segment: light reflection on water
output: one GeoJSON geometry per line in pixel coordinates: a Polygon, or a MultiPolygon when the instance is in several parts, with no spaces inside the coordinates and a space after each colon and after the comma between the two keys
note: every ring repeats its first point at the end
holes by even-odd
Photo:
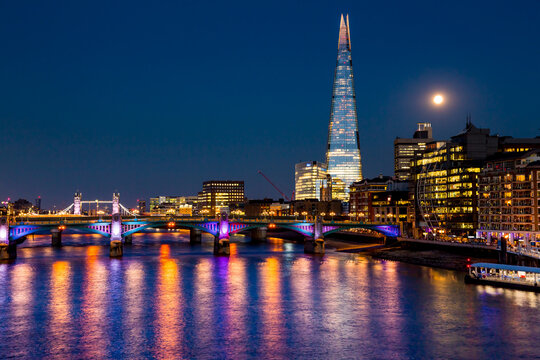
{"type": "Polygon", "coordinates": [[[116,291],[116,289],[109,285],[109,271],[118,261],[105,262],[99,255],[100,248],[97,246],[88,246],[86,253],[86,262],[84,270],[84,277],[82,290],[81,321],[81,325],[84,330],[85,335],[82,339],[83,355],[87,358],[100,358],[104,357],[112,339],[108,335],[106,330],[108,326],[112,325],[109,320],[106,312],[117,310],[110,307],[107,295],[116,291]]]}
{"type": "Polygon", "coordinates": [[[268,244],[249,244],[244,236],[233,238],[230,257],[213,257],[211,242],[189,246],[187,232],[135,235],[133,246],[126,246],[123,259],[109,259],[107,241],[95,236],[65,236],[64,243],[72,244],[59,250],[46,247],[50,238],[37,238],[19,249],[19,258],[12,264],[0,264],[0,342],[0,357],[65,359],[71,358],[329,358],[531,358],[539,355],[535,337],[540,333],[539,294],[464,284],[462,273],[389,262],[377,262],[358,255],[330,253],[323,257],[304,256],[302,245],[271,237],[268,244]]]}
{"type": "Polygon", "coordinates": [[[50,293],[49,311],[50,318],[47,332],[51,334],[51,341],[49,344],[54,347],[54,351],[61,353],[69,354],[69,332],[73,325],[71,316],[72,312],[71,306],[72,302],[71,285],[72,276],[71,271],[71,264],[67,261],[57,261],[52,264],[52,269],[50,277],[50,285],[51,283],[50,293]]]}
{"type": "Polygon", "coordinates": [[[157,331],[156,338],[156,357],[161,359],[170,358],[173,353],[175,357],[181,354],[180,350],[182,345],[180,336],[182,327],[180,315],[184,311],[183,300],[180,289],[180,278],[179,269],[175,260],[170,258],[170,249],[169,245],[163,244],[160,248],[160,260],[158,279],[158,285],[156,294],[157,298],[157,309],[156,313],[157,319],[155,327],[157,331]]]}

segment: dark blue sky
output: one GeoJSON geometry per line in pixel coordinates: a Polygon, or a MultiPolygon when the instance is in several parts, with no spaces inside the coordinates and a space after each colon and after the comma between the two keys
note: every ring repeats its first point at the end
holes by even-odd
{"type": "Polygon", "coordinates": [[[393,138],[411,136],[417,121],[432,121],[436,138],[447,138],[463,129],[468,111],[477,126],[490,127],[492,132],[520,137],[540,135],[540,1],[531,1],[371,2],[366,1],[316,2],[280,1],[218,2],[188,1],[166,4],[132,1],[119,2],[77,1],[0,1],[0,153],[2,157],[0,199],[43,196],[45,207],[68,205],[78,188],[86,199],[109,199],[114,190],[120,191],[122,203],[132,207],[136,199],[161,194],[196,194],[206,179],[244,179],[248,197],[279,196],[256,172],[260,169],[288,194],[293,191],[295,162],[324,159],[337,45],[340,12],[349,12],[363,169],[366,177],[393,173],[393,138]],[[435,110],[429,103],[430,96],[438,90],[448,96],[447,106],[435,110]]]}

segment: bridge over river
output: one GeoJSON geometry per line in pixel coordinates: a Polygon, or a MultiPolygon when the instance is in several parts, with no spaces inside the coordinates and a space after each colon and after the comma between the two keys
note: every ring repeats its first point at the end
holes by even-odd
{"type": "Polygon", "coordinates": [[[132,234],[151,228],[190,229],[190,243],[197,243],[201,241],[201,236],[203,232],[214,235],[214,255],[229,255],[229,239],[231,235],[242,232],[250,232],[252,239],[257,240],[264,240],[268,229],[286,229],[302,234],[305,238],[305,252],[324,254],[324,238],[332,233],[349,229],[360,228],[376,232],[391,238],[397,238],[400,234],[399,226],[384,224],[369,224],[351,221],[325,221],[319,217],[311,221],[301,221],[294,219],[255,219],[241,218],[229,219],[225,213],[219,218],[193,217],[166,217],[162,216],[138,217],[122,217],[119,213],[108,216],[94,217],[72,215],[54,218],[34,217],[28,217],[22,221],[12,222],[5,218],[0,218],[0,259],[11,259],[16,257],[16,246],[25,240],[30,234],[51,234],[51,245],[57,247],[62,245],[62,232],[68,230],[83,233],[97,233],[110,239],[110,256],[122,256],[124,243],[131,243],[132,234]]]}
{"type": "Polygon", "coordinates": [[[75,193],[74,203],[62,211],[57,217],[35,215],[13,220],[7,217],[0,218],[0,260],[16,259],[17,245],[25,240],[27,236],[34,234],[51,234],[51,245],[57,247],[62,245],[62,232],[68,230],[85,233],[97,233],[110,239],[110,257],[121,257],[123,253],[123,244],[132,242],[132,234],[150,228],[181,228],[190,230],[190,243],[197,243],[201,241],[201,235],[203,231],[214,236],[214,255],[229,255],[229,239],[232,234],[250,231],[252,239],[261,240],[266,238],[267,229],[281,228],[298,232],[306,237],[304,249],[306,253],[324,254],[324,237],[332,233],[353,228],[360,228],[380,233],[387,237],[394,238],[400,237],[400,229],[398,225],[380,224],[371,224],[349,221],[324,221],[321,217],[316,217],[311,221],[301,221],[289,219],[253,219],[243,218],[229,219],[227,214],[221,214],[220,218],[194,217],[180,217],[176,216],[168,217],[159,216],[137,217],[121,204],[119,193],[114,193],[111,202],[112,206],[111,215],[95,217],[82,215],[82,202],[80,193],[75,193]]]}

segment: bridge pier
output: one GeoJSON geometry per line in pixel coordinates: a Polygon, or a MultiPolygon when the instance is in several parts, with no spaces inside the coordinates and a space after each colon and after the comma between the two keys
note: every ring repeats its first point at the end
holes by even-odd
{"type": "Polygon", "coordinates": [[[230,254],[230,243],[228,238],[223,239],[219,239],[219,236],[216,236],[214,240],[214,255],[219,256],[229,256],[230,254]]]}
{"type": "Polygon", "coordinates": [[[202,241],[202,231],[198,229],[192,228],[190,230],[190,244],[200,244],[202,241]]]}
{"type": "Polygon", "coordinates": [[[16,242],[10,240],[10,233],[9,224],[6,218],[0,218],[0,260],[11,260],[16,259],[17,255],[16,242]]]}
{"type": "Polygon", "coordinates": [[[306,238],[304,242],[304,253],[324,255],[325,251],[325,244],[323,234],[323,229],[322,222],[321,218],[317,216],[314,223],[313,228],[313,238],[306,238]]]}
{"type": "Polygon", "coordinates": [[[310,238],[306,238],[304,242],[304,253],[311,254],[315,254],[324,255],[325,251],[325,242],[323,237],[316,239],[310,238]]]}
{"type": "Polygon", "coordinates": [[[111,226],[110,257],[121,257],[123,254],[122,229],[122,222],[121,217],[118,210],[118,202],[117,197],[113,197],[113,211],[116,210],[112,216],[111,222],[111,226]],[[116,200],[116,209],[115,206],[114,200],[116,200]]]}
{"type": "Polygon", "coordinates": [[[7,244],[0,244],[0,260],[13,260],[17,258],[17,251],[16,244],[15,242],[11,242],[7,244]]]}
{"type": "Polygon", "coordinates": [[[110,257],[122,257],[123,255],[123,245],[121,240],[111,240],[110,245],[110,257]]]}
{"type": "Polygon", "coordinates": [[[124,236],[124,244],[129,245],[133,244],[132,243],[132,234],[124,236]]]}
{"type": "Polygon", "coordinates": [[[267,237],[267,228],[265,227],[259,227],[261,228],[256,228],[251,230],[251,232],[250,236],[252,241],[255,242],[262,242],[266,241],[267,237]]]}
{"type": "Polygon", "coordinates": [[[228,217],[226,213],[222,213],[221,216],[218,227],[218,233],[215,237],[214,242],[214,255],[219,256],[229,256],[230,254],[229,231],[230,230],[229,226],[228,217]]]}
{"type": "Polygon", "coordinates": [[[51,243],[52,247],[62,247],[62,231],[59,229],[52,229],[51,232],[51,243]]]}

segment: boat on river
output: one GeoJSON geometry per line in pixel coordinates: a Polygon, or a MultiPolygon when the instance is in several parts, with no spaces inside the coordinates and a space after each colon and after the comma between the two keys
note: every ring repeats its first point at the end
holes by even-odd
{"type": "Polygon", "coordinates": [[[469,266],[469,271],[465,278],[465,283],[489,285],[538,292],[540,292],[540,268],[489,263],[474,263],[469,266]]]}

